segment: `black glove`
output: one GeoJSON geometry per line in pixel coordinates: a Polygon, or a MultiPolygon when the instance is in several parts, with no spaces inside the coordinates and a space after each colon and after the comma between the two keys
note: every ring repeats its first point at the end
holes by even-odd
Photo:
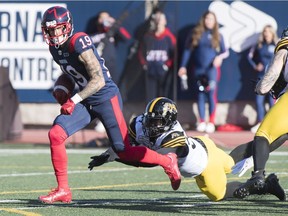
{"type": "Polygon", "coordinates": [[[93,160],[89,163],[88,169],[90,169],[90,171],[96,166],[100,166],[107,162],[108,162],[108,158],[110,157],[109,153],[105,152],[101,154],[101,155],[89,157],[93,160]]]}

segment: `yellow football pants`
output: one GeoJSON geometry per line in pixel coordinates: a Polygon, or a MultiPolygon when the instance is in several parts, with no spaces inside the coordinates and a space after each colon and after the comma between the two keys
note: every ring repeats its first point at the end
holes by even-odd
{"type": "Polygon", "coordinates": [[[209,198],[214,201],[218,201],[224,198],[226,191],[227,178],[226,174],[231,172],[231,168],[235,163],[231,156],[226,153],[221,149],[217,147],[213,141],[207,137],[201,136],[196,137],[200,139],[205,143],[208,151],[208,163],[206,168],[200,176],[195,177],[196,182],[201,191],[209,198]]]}
{"type": "Polygon", "coordinates": [[[282,135],[288,133],[288,117],[287,113],[288,107],[288,91],[281,96],[275,104],[266,114],[258,130],[255,135],[265,137],[269,142],[270,145],[271,143],[282,135]]]}

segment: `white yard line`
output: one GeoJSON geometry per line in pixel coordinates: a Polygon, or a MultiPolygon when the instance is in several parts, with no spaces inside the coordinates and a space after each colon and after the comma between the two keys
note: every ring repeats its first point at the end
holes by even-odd
{"type": "MultiPolygon", "coordinates": [[[[115,205],[115,203],[123,203],[127,201],[123,200],[114,200],[110,202],[108,198],[107,200],[76,200],[69,204],[69,206],[88,206],[97,204],[104,205],[115,205]]],[[[147,201],[146,199],[142,200],[139,200],[129,201],[129,203],[140,204],[144,203],[147,204],[147,202],[152,203],[168,203],[171,201],[175,201],[175,197],[170,197],[172,198],[152,198],[147,201]]],[[[0,203],[10,204],[15,203],[28,203],[28,201],[18,200],[0,200],[0,203]]],[[[50,208],[54,206],[52,206],[46,205],[48,206],[34,207],[23,207],[15,208],[13,209],[25,210],[41,208],[45,208],[49,207],[50,208]]],[[[189,195],[185,196],[181,196],[181,198],[193,199],[194,198],[205,197],[204,193],[203,195],[197,195],[193,196],[189,195]]],[[[196,206],[201,205],[199,206],[206,205],[210,205],[215,203],[210,202],[206,202],[204,203],[194,204],[190,206],[196,206]]],[[[177,207],[185,207],[188,205],[186,204],[178,204],[177,207]]]]}
{"type": "MultiPolygon", "coordinates": [[[[96,170],[96,169],[92,171],[86,170],[82,170],[68,171],[68,174],[72,174],[87,173],[95,173],[112,172],[117,172],[128,171],[139,170],[139,168],[133,168],[135,167],[130,168],[128,167],[126,168],[116,168],[106,169],[96,170]]],[[[38,173],[20,173],[4,174],[0,174],[0,177],[11,177],[28,176],[33,176],[50,175],[54,175],[54,172],[40,172],[38,173]]]]}
{"type": "MultiPolygon", "coordinates": [[[[2,156],[15,155],[15,154],[19,155],[32,154],[50,154],[50,150],[49,148],[45,149],[1,149],[0,147],[0,155],[2,156]]],[[[66,150],[68,154],[99,154],[103,153],[106,149],[102,148],[97,149],[93,148],[94,149],[68,149],[66,150]]]]}
{"type": "MultiPolygon", "coordinates": [[[[50,154],[50,150],[49,148],[45,149],[3,149],[0,148],[0,156],[4,155],[22,154],[20,155],[29,154],[50,154]]],[[[68,149],[66,150],[68,154],[100,154],[104,152],[108,148],[87,148],[85,149],[68,149]]],[[[288,151],[275,151],[271,153],[270,154],[270,155],[281,156],[286,156],[288,155],[288,151]]],[[[229,151],[226,152],[229,153],[229,151]]]]}
{"type": "Polygon", "coordinates": [[[1,204],[6,203],[27,203],[27,201],[19,200],[0,200],[0,203],[3,203],[1,204]]]}

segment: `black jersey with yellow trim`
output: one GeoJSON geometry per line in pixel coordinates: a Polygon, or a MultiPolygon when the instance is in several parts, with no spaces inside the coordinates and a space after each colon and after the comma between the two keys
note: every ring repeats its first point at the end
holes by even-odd
{"type": "Polygon", "coordinates": [[[280,49],[284,49],[288,50],[288,38],[281,38],[283,39],[279,40],[275,48],[274,53],[274,54],[278,52],[280,49]]]}
{"type": "Polygon", "coordinates": [[[186,145],[186,137],[184,133],[185,132],[179,131],[172,131],[166,135],[163,139],[161,143],[161,147],[166,148],[174,148],[184,146],[186,145]]]}

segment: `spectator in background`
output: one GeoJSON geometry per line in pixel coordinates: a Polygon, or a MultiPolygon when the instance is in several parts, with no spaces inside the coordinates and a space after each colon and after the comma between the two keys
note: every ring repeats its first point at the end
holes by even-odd
{"type": "MultiPolygon", "coordinates": [[[[123,42],[130,39],[132,37],[129,33],[125,28],[120,26],[120,22],[123,20],[116,21],[109,13],[105,11],[100,11],[95,17],[91,18],[88,24],[86,29],[86,33],[89,34],[96,48],[98,53],[101,57],[105,59],[105,63],[107,67],[114,82],[118,85],[121,74],[117,65],[117,50],[116,50],[118,42],[123,42]]],[[[100,121],[96,121],[96,125],[95,130],[98,132],[105,132],[105,129],[103,125],[100,121]]]]}
{"type": "Polygon", "coordinates": [[[173,60],[175,54],[176,42],[176,38],[166,26],[167,22],[166,17],[164,13],[160,11],[156,11],[152,16],[150,27],[149,31],[144,35],[143,39],[140,44],[138,54],[140,62],[143,67],[145,73],[146,99],[147,102],[151,101],[154,98],[161,96],[167,96],[168,92],[166,89],[169,84],[167,80],[168,76],[172,72],[173,60]]]}
{"type": "Polygon", "coordinates": [[[187,70],[186,66],[192,54],[194,73],[195,78],[199,87],[197,104],[200,117],[196,130],[202,132],[213,133],[215,130],[215,114],[217,102],[217,90],[220,73],[220,67],[222,64],[223,59],[228,57],[229,53],[225,46],[223,38],[219,31],[219,26],[215,14],[210,11],[206,11],[203,15],[195,27],[192,31],[192,36],[189,35],[186,48],[183,54],[182,61],[178,73],[179,77],[187,75],[187,70]],[[205,107],[206,97],[208,98],[209,110],[209,122],[206,124],[205,117],[205,107]]]}
{"type": "MultiPolygon", "coordinates": [[[[277,44],[278,38],[276,32],[271,25],[266,25],[263,30],[259,37],[257,44],[250,49],[248,56],[248,60],[251,65],[256,73],[257,73],[257,80],[259,80],[263,78],[265,71],[266,66],[267,66],[274,55],[275,45],[277,44]]],[[[270,108],[272,107],[274,103],[274,99],[270,94],[264,95],[260,95],[256,94],[256,100],[257,120],[257,124],[253,127],[251,128],[251,132],[256,133],[256,132],[260,125],[264,117],[265,113],[265,100],[268,96],[268,100],[270,108]]]]}
{"type": "Polygon", "coordinates": [[[110,72],[112,78],[114,82],[118,83],[120,76],[120,72],[117,67],[117,54],[116,50],[118,42],[123,42],[131,39],[131,35],[129,33],[125,28],[120,26],[120,19],[118,23],[109,13],[105,11],[100,11],[96,16],[92,18],[88,24],[86,29],[86,33],[91,37],[99,55],[105,59],[105,63],[110,72]]]}

